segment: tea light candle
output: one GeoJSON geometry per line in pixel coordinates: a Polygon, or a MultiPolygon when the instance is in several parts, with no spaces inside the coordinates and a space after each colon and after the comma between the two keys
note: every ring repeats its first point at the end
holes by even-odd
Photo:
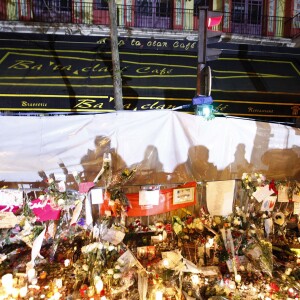
{"type": "Polygon", "coordinates": [[[24,286],[20,288],[19,293],[19,294],[21,298],[25,298],[27,294],[28,290],[27,286],[24,286]]]}
{"type": "Polygon", "coordinates": [[[95,284],[96,294],[100,294],[103,289],[103,281],[100,279],[98,279],[95,284]]]}
{"type": "Polygon", "coordinates": [[[163,295],[162,291],[156,291],[156,298],[154,299],[159,300],[163,300],[163,295]]]}
{"type": "Polygon", "coordinates": [[[29,270],[28,268],[27,274],[27,278],[30,283],[32,282],[32,281],[36,276],[36,272],[34,268],[30,268],[29,270]]]}
{"type": "Polygon", "coordinates": [[[240,283],[241,281],[241,275],[237,274],[235,277],[235,281],[236,283],[240,283]]]}
{"type": "Polygon", "coordinates": [[[64,262],[65,267],[68,267],[70,264],[70,260],[68,259],[67,258],[64,262]]]}
{"type": "Polygon", "coordinates": [[[5,291],[7,294],[11,294],[12,293],[13,285],[13,275],[9,273],[10,274],[6,274],[2,276],[2,286],[3,286],[5,291]]]}
{"type": "Polygon", "coordinates": [[[55,279],[55,283],[56,287],[60,289],[61,287],[62,289],[62,278],[57,278],[59,279],[55,279]]]}
{"type": "Polygon", "coordinates": [[[19,288],[12,288],[12,297],[16,299],[18,298],[19,294],[19,288]]]}

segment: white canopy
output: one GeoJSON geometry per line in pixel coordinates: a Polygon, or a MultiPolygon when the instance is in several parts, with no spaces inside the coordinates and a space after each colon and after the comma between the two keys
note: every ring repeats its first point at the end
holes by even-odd
{"type": "Polygon", "coordinates": [[[269,179],[300,179],[300,129],[277,124],[230,118],[217,118],[207,121],[197,116],[175,111],[160,110],[158,111],[126,111],[97,115],[55,116],[30,117],[24,116],[0,116],[0,181],[9,182],[40,182],[45,175],[55,174],[56,178],[66,176],[67,181],[74,181],[72,174],[75,170],[82,175],[85,181],[92,181],[101,168],[104,153],[111,152],[114,173],[127,167],[138,167],[135,183],[142,184],[186,182],[187,181],[240,179],[244,172],[262,172],[269,179]]]}

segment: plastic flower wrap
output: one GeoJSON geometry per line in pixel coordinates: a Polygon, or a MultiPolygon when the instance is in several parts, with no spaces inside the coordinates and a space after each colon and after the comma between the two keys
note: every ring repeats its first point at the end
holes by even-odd
{"type": "Polygon", "coordinates": [[[253,265],[263,273],[271,277],[272,277],[273,269],[273,262],[272,245],[270,242],[263,239],[259,237],[255,231],[253,229],[252,238],[248,240],[248,242],[243,250],[243,251],[245,255],[250,261],[253,265]]]}

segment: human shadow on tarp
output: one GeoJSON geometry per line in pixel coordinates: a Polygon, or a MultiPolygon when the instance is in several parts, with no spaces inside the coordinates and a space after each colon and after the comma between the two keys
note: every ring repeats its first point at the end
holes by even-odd
{"type": "Polygon", "coordinates": [[[245,156],[246,156],[246,145],[241,143],[236,146],[236,150],[234,156],[234,161],[227,166],[222,172],[221,177],[220,179],[224,180],[237,179],[241,179],[244,172],[245,173],[251,173],[253,168],[252,164],[248,162],[248,161],[245,156]]]}
{"type": "Polygon", "coordinates": [[[280,180],[300,180],[300,158],[295,150],[296,149],[274,149],[267,151],[262,155],[261,160],[267,167],[267,170],[265,170],[265,174],[269,179],[280,180]]]}
{"type": "MultiPolygon", "coordinates": [[[[88,149],[86,155],[83,156],[80,162],[83,170],[80,175],[82,182],[90,182],[94,181],[94,180],[101,169],[103,164],[103,157],[105,153],[110,153],[111,157],[111,168],[112,174],[117,174],[117,172],[122,170],[126,168],[127,166],[121,156],[119,156],[115,148],[112,148],[110,138],[106,136],[97,136],[94,141],[95,148],[92,150],[88,149]]],[[[101,182],[98,183],[101,184],[101,182]]]]}
{"type": "Polygon", "coordinates": [[[143,160],[131,166],[132,168],[136,168],[136,175],[133,180],[134,183],[143,185],[148,184],[162,184],[166,183],[168,179],[169,173],[165,173],[163,169],[163,164],[160,162],[158,150],[154,145],[148,145],[145,150],[143,160]]]}
{"type": "Polygon", "coordinates": [[[174,170],[172,176],[172,181],[176,182],[201,181],[208,181],[217,180],[219,177],[219,172],[217,168],[214,164],[209,162],[209,152],[208,148],[202,145],[198,145],[196,146],[190,147],[187,156],[187,160],[183,163],[178,165],[174,170]]]}

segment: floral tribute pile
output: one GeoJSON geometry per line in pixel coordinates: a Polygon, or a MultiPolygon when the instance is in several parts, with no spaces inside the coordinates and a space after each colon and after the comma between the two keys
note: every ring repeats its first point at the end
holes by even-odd
{"type": "Polygon", "coordinates": [[[155,224],[145,224],[138,218],[128,222],[125,215],[131,205],[121,187],[132,179],[136,170],[125,170],[115,177],[108,172],[109,166],[103,170],[103,174],[110,174],[105,179],[107,186],[102,195],[108,205],[97,209],[102,212],[95,220],[92,215],[92,208],[89,193],[102,174],[92,183],[81,183],[77,176],[79,191],[67,190],[65,184],[52,178],[47,179],[48,187],[33,197],[24,197],[22,206],[17,209],[1,211],[0,266],[0,299],[50,299],[54,300],[65,299],[115,300],[120,299],[144,300],[223,299],[300,299],[300,256],[296,249],[300,249],[299,218],[296,210],[300,189],[296,182],[282,182],[268,181],[260,174],[244,174],[242,180],[243,201],[235,204],[233,212],[226,216],[211,216],[204,206],[196,214],[184,209],[167,221],[158,215],[155,224]],[[278,202],[279,196],[283,189],[288,202],[278,202]],[[273,197],[267,199],[263,194],[273,197]]]}

